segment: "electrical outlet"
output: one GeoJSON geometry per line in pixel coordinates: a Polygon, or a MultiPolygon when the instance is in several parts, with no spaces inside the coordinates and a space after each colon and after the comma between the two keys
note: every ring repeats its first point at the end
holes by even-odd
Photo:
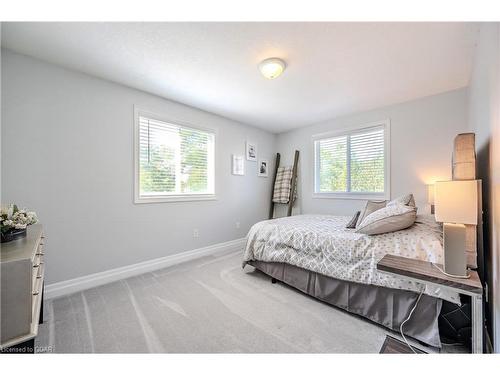
{"type": "Polygon", "coordinates": [[[193,236],[194,238],[198,238],[199,236],[199,231],[198,229],[194,229],[193,232],[193,236]]]}
{"type": "Polygon", "coordinates": [[[238,221],[235,223],[236,229],[239,229],[240,227],[240,222],[238,221]]]}

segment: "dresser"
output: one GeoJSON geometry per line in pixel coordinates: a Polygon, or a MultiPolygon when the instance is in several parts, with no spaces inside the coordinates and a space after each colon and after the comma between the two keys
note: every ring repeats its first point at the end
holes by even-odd
{"type": "Polygon", "coordinates": [[[39,223],[28,227],[27,234],[25,238],[10,242],[1,244],[0,261],[0,319],[1,323],[0,332],[0,349],[4,352],[33,352],[34,346],[34,339],[38,332],[38,326],[43,322],[43,297],[45,266],[44,259],[44,239],[43,228],[39,223]]]}

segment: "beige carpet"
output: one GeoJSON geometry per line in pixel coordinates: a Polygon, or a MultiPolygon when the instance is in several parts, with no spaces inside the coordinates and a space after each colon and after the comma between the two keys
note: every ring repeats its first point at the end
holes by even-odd
{"type": "Polygon", "coordinates": [[[291,353],[295,352],[318,353],[379,353],[388,331],[381,327],[309,297],[281,283],[272,284],[269,277],[248,266],[242,271],[240,251],[215,256],[211,256],[92,289],[66,297],[46,301],[44,321],[35,344],[39,352],[80,353],[88,352],[105,353],[121,352],[126,353],[158,352],[171,353],[291,353]]]}

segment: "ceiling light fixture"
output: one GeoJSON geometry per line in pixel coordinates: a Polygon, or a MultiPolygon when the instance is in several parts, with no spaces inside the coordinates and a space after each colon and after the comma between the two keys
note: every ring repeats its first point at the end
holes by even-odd
{"type": "Polygon", "coordinates": [[[268,79],[274,79],[281,75],[285,69],[286,65],[284,61],[278,58],[269,58],[264,60],[259,64],[259,68],[263,76],[268,79]]]}

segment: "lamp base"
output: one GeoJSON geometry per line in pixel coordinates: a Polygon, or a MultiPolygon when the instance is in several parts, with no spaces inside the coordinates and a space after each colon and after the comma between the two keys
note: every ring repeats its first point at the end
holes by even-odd
{"type": "Polygon", "coordinates": [[[459,276],[467,276],[466,251],[465,243],[466,237],[465,225],[461,224],[443,223],[444,260],[443,269],[447,274],[459,276]]]}

